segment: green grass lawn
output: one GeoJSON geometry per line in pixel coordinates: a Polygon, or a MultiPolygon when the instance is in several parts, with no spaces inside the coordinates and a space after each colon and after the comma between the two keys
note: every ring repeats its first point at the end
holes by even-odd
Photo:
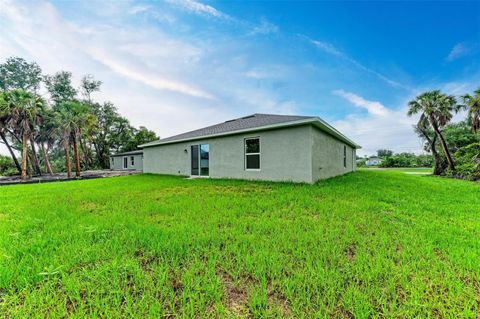
{"type": "Polygon", "coordinates": [[[362,167],[364,168],[360,168],[360,170],[375,170],[375,169],[395,171],[399,172],[412,173],[431,173],[433,172],[433,168],[425,167],[405,168],[377,168],[379,167],[374,168],[362,167]]]}
{"type": "Polygon", "coordinates": [[[480,309],[480,184],[428,176],[409,175],[393,171],[362,171],[311,185],[196,179],[148,175],[34,185],[0,186],[0,317],[12,318],[59,317],[143,318],[148,317],[269,317],[318,318],[326,317],[451,318],[479,318],[480,309]]]}

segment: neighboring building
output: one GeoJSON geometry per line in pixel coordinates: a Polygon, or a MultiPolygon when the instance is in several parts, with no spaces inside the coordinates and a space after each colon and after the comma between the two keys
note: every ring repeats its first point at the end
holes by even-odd
{"type": "Polygon", "coordinates": [[[113,170],[128,170],[143,171],[143,150],[137,150],[133,151],[115,154],[110,156],[110,168],[113,170]]]}
{"type": "Polygon", "coordinates": [[[356,170],[356,150],[359,146],[318,117],[260,114],[247,116],[138,146],[144,151],[144,172],[151,173],[193,176],[207,176],[215,178],[227,178],[261,180],[305,182],[312,183],[318,180],[350,172],[356,170]]]}
{"type": "Polygon", "coordinates": [[[368,166],[373,166],[381,164],[382,160],[379,158],[375,156],[373,156],[369,158],[365,161],[365,165],[368,166]]]}

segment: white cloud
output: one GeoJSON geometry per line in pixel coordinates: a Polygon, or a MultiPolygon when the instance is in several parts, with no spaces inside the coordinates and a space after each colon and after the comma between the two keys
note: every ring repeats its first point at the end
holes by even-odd
{"type": "MultiPolygon", "coordinates": [[[[420,140],[414,131],[413,127],[418,121],[419,115],[415,115],[411,117],[407,116],[408,107],[407,105],[409,101],[415,98],[415,94],[411,94],[396,108],[389,108],[377,101],[372,101],[353,93],[342,90],[337,90],[332,93],[345,99],[355,106],[363,108],[367,110],[368,114],[351,114],[344,119],[333,122],[334,126],[363,147],[358,152],[361,156],[375,154],[378,149],[390,149],[396,152],[406,152],[423,153],[423,146],[420,140]]],[[[447,83],[440,86],[445,93],[452,94],[460,88],[466,88],[465,83],[447,83]]],[[[457,122],[465,119],[467,113],[461,112],[454,115],[452,122],[457,122]]],[[[423,91],[431,90],[428,88],[423,91]]]]}
{"type": "Polygon", "coordinates": [[[459,58],[470,54],[474,50],[474,46],[472,44],[464,43],[457,43],[451,50],[446,58],[446,60],[450,62],[459,58]]]}
{"type": "Polygon", "coordinates": [[[276,33],[279,31],[279,27],[262,17],[259,25],[253,26],[253,30],[249,33],[252,35],[258,34],[262,34],[264,35],[272,33],[276,33]]]}
{"type": "Polygon", "coordinates": [[[407,90],[411,90],[410,86],[405,85],[393,80],[386,76],[372,69],[365,66],[356,60],[352,58],[329,42],[322,41],[311,39],[305,36],[301,35],[299,36],[306,39],[311,43],[321,50],[327,53],[337,57],[348,62],[352,64],[358,68],[366,72],[374,75],[391,86],[393,87],[406,89],[407,90]]]}
{"type": "Polygon", "coordinates": [[[128,10],[128,13],[133,15],[145,12],[146,12],[152,7],[145,5],[140,5],[138,6],[134,6],[128,10]]]}
{"type": "Polygon", "coordinates": [[[400,108],[393,110],[386,107],[381,102],[368,100],[356,94],[342,90],[337,90],[332,93],[345,99],[355,106],[363,108],[367,110],[368,114],[351,114],[344,119],[333,122],[333,125],[343,133],[357,143],[363,147],[357,153],[362,156],[375,154],[378,149],[384,148],[393,150],[396,152],[409,152],[422,153],[422,146],[420,141],[413,129],[413,125],[418,121],[417,117],[409,117],[406,115],[407,111],[407,101],[400,108]]]}
{"type": "Polygon", "coordinates": [[[347,100],[354,105],[358,107],[366,109],[370,114],[378,116],[386,116],[390,114],[390,111],[383,105],[380,102],[367,100],[360,96],[353,93],[344,91],[345,90],[334,90],[332,94],[342,97],[347,100]]]}
{"type": "Polygon", "coordinates": [[[214,99],[215,97],[203,90],[182,82],[166,78],[152,72],[147,67],[139,67],[127,64],[126,61],[118,61],[113,55],[96,47],[91,47],[87,49],[87,51],[93,59],[101,63],[120,75],[127,77],[131,79],[142,83],[156,89],[164,89],[197,97],[210,99],[214,99]]]}
{"type": "Polygon", "coordinates": [[[230,16],[220,11],[209,5],[204,4],[197,1],[191,0],[166,0],[166,2],[172,4],[181,8],[187,11],[195,14],[214,17],[216,18],[231,19],[230,16]]]}
{"type": "Polygon", "coordinates": [[[330,43],[322,41],[317,40],[309,39],[311,43],[312,43],[318,48],[324,51],[325,52],[344,59],[350,59],[344,53],[340,51],[334,46],[330,43]]]}
{"type": "MultiPolygon", "coordinates": [[[[113,7],[108,4],[99,3],[100,21],[90,16],[90,20],[66,18],[54,6],[47,2],[30,3],[0,0],[3,7],[0,11],[0,29],[4,32],[0,38],[0,62],[13,55],[21,56],[29,61],[36,61],[47,75],[60,70],[72,71],[74,85],[78,85],[81,76],[88,73],[103,81],[102,91],[93,96],[98,101],[112,101],[134,126],[145,125],[163,137],[255,112],[294,113],[298,106],[293,100],[279,97],[279,93],[268,87],[263,87],[248,77],[249,70],[258,70],[258,62],[233,62],[243,60],[247,46],[239,40],[217,43],[218,34],[204,33],[202,38],[167,34],[155,25],[140,17],[141,27],[123,22],[131,20],[133,15],[148,11],[149,16],[154,12],[144,7],[133,7],[120,3],[121,8],[113,7]]],[[[5,148],[0,144],[0,153],[7,154],[5,148]]],[[[237,26],[249,29],[252,25],[243,24],[237,26]]],[[[272,66],[267,71],[273,74],[276,69],[272,66]]],[[[213,14],[218,14],[208,9],[213,14]]]]}

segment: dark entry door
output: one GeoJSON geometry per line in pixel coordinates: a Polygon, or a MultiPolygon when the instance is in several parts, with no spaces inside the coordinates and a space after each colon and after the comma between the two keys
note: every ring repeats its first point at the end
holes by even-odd
{"type": "Polygon", "coordinates": [[[191,175],[199,175],[199,145],[192,145],[191,148],[191,175]]]}

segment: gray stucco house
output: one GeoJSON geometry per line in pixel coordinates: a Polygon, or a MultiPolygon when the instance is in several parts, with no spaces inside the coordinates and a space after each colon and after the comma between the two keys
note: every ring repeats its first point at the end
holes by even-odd
{"type": "Polygon", "coordinates": [[[359,146],[318,117],[263,114],[254,114],[145,144],[139,146],[143,151],[144,158],[143,169],[144,173],[152,173],[178,175],[259,180],[305,182],[313,183],[319,180],[350,172],[356,170],[356,150],[359,146]]]}
{"type": "Polygon", "coordinates": [[[110,156],[110,168],[113,170],[126,170],[143,171],[143,150],[137,150],[133,151],[115,154],[110,156]]]}

